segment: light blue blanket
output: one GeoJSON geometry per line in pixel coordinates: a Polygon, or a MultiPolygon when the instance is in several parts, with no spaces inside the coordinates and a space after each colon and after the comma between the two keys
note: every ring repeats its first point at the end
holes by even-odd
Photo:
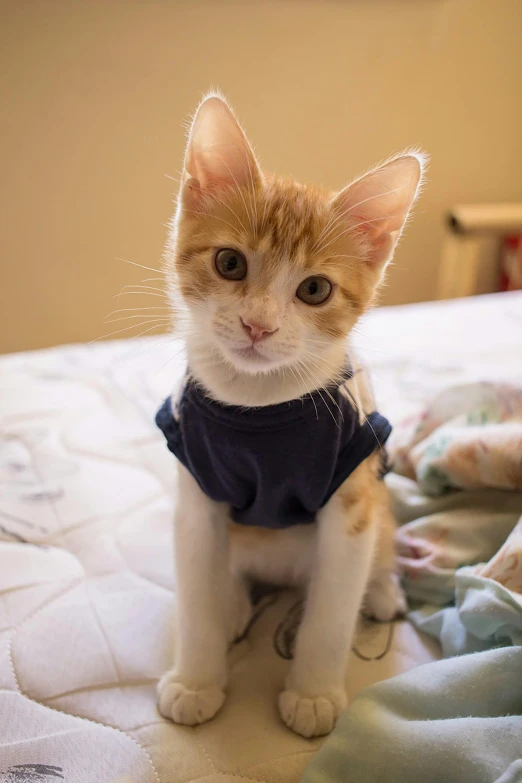
{"type": "Polygon", "coordinates": [[[301,783],[522,783],[522,647],[509,647],[430,663],[367,689],[358,696],[340,719],[338,727],[306,770],[301,783]]]}

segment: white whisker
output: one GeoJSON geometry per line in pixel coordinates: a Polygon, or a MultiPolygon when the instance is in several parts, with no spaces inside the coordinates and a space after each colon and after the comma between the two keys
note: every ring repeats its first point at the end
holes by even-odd
{"type": "Polygon", "coordinates": [[[396,215],[386,215],[378,218],[366,220],[349,227],[334,237],[321,248],[321,253],[332,244],[337,241],[343,236],[350,232],[354,232],[362,226],[381,221],[391,219],[398,216],[396,215]]]}
{"type": "MultiPolygon", "coordinates": [[[[94,339],[87,344],[90,345],[100,340],[106,339],[114,335],[129,331],[131,329],[136,328],[144,324],[134,324],[101,336],[94,339]]],[[[155,329],[159,328],[159,324],[156,324],[151,326],[143,332],[137,335],[133,335],[132,338],[137,338],[142,336],[155,329]]]]}
{"type": "Polygon", "coordinates": [[[362,204],[366,203],[369,201],[377,199],[382,197],[388,195],[398,192],[406,187],[406,185],[399,186],[400,187],[371,196],[364,199],[352,206],[346,212],[346,214],[350,213],[362,204]]]}
{"type": "Polygon", "coordinates": [[[157,376],[160,372],[164,370],[167,365],[172,361],[177,358],[181,355],[186,352],[186,349],[184,345],[181,349],[174,354],[156,371],[155,375],[157,376]]]}
{"type": "Polygon", "coordinates": [[[170,322],[171,320],[171,316],[147,315],[130,315],[112,319],[104,319],[104,324],[108,324],[131,320],[139,319],[141,318],[143,324],[147,322],[157,321],[170,322]]]}
{"type": "Polygon", "coordinates": [[[299,387],[299,381],[301,381],[303,385],[304,390],[301,396],[308,394],[314,406],[316,414],[316,418],[319,419],[317,407],[315,400],[311,391],[306,392],[306,387],[301,374],[298,367],[296,365],[296,371],[295,373],[292,365],[288,365],[288,368],[296,378],[298,382],[299,387]],[[299,374],[296,377],[296,372],[299,374]]]}
{"type": "Polygon", "coordinates": [[[115,260],[121,261],[144,269],[146,270],[160,273],[162,271],[161,270],[144,265],[127,259],[116,257],[115,260]]]}
{"type": "MultiPolygon", "coordinates": [[[[129,355],[134,360],[140,356],[151,352],[155,350],[159,350],[163,347],[173,342],[176,342],[175,338],[171,337],[165,340],[165,335],[161,335],[161,340],[150,345],[148,344],[137,350],[132,350],[121,359],[121,361],[129,359],[129,355]]],[[[131,340],[136,340],[140,338],[134,336],[131,340]]],[[[153,340],[153,336],[149,338],[145,338],[145,340],[153,340]]]]}
{"type": "Polygon", "coordinates": [[[246,228],[243,222],[239,216],[231,206],[231,205],[227,203],[223,200],[218,198],[214,193],[212,196],[212,200],[220,204],[229,210],[234,216],[238,221],[241,227],[245,233],[248,233],[246,228]]]}
{"type": "Polygon", "coordinates": [[[128,289],[133,289],[138,290],[158,292],[163,293],[161,294],[166,295],[165,289],[160,287],[154,286],[149,286],[141,284],[127,284],[121,289],[120,294],[115,295],[117,296],[123,293],[128,289]]]}
{"type": "Polygon", "coordinates": [[[167,305],[159,305],[155,306],[138,307],[128,308],[121,308],[114,310],[107,314],[106,319],[113,315],[123,312],[137,312],[135,311],[142,312],[148,310],[162,310],[169,309],[167,305]]]}
{"type": "Polygon", "coordinates": [[[210,217],[219,221],[225,224],[231,228],[236,232],[238,231],[238,228],[228,221],[216,215],[210,213],[194,210],[184,210],[186,213],[195,214],[199,216],[205,216],[210,217]]]}
{"type": "Polygon", "coordinates": [[[253,216],[249,210],[244,196],[242,190],[239,185],[232,171],[222,156],[220,156],[221,161],[223,162],[230,174],[233,180],[236,187],[237,191],[241,197],[247,213],[249,217],[252,226],[253,216]]]}
{"type": "Polygon", "coordinates": [[[320,384],[318,378],[311,372],[310,368],[305,365],[302,360],[297,363],[298,368],[299,367],[312,383],[319,383],[319,386],[315,389],[321,398],[322,401],[325,406],[330,414],[335,424],[339,429],[339,424],[336,419],[333,413],[328,404],[321,393],[321,389],[325,390],[323,385],[320,384]]]}
{"type": "Polygon", "coordinates": [[[150,292],[139,290],[131,290],[127,291],[123,291],[118,294],[114,295],[113,298],[120,298],[121,296],[134,295],[151,296],[165,299],[168,296],[164,293],[160,294],[158,293],[150,292]]]}

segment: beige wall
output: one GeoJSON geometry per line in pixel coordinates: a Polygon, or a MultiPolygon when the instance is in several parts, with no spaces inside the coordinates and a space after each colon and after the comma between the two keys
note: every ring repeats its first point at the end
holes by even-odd
{"type": "MultiPolygon", "coordinates": [[[[397,256],[384,296],[384,303],[401,303],[433,297],[445,210],[456,201],[512,200],[521,198],[522,148],[522,3],[518,0],[300,0],[224,2],[157,0],[3,0],[0,50],[4,116],[1,215],[0,352],[92,339],[111,331],[102,322],[121,286],[152,275],[114,259],[121,256],[152,267],[159,263],[174,183],[163,175],[177,175],[184,143],[183,120],[209,85],[219,85],[232,100],[266,167],[336,188],[374,162],[410,144],[419,144],[432,154],[431,180],[397,256]]],[[[140,297],[127,297],[128,306],[151,304],[140,297]]]]}

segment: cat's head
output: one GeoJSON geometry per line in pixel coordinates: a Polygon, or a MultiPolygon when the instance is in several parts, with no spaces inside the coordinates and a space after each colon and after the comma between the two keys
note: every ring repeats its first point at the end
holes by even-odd
{"type": "Polygon", "coordinates": [[[407,152],[388,161],[337,193],[262,173],[246,136],[225,100],[214,94],[204,100],[197,111],[190,132],[177,211],[174,221],[168,272],[175,297],[180,293],[191,315],[190,335],[200,344],[205,344],[241,373],[265,373],[286,365],[303,367],[307,362],[316,365],[334,343],[343,341],[364,311],[370,306],[419,189],[425,157],[417,152],[407,152]]]}

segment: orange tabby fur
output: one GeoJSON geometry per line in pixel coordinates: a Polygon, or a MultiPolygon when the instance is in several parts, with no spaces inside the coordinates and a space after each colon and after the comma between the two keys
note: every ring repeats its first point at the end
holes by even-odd
{"type": "MultiPolygon", "coordinates": [[[[218,96],[209,96],[198,109],[190,132],[177,211],[173,221],[166,270],[173,307],[188,311],[188,329],[184,334],[191,374],[210,396],[223,403],[251,407],[271,405],[301,397],[340,379],[346,363],[346,338],[374,298],[418,191],[425,158],[416,152],[406,152],[370,172],[338,193],[261,172],[245,135],[227,104],[218,96]],[[226,248],[242,254],[247,272],[243,278],[225,279],[216,271],[216,254],[226,248]],[[299,293],[300,286],[309,276],[324,276],[333,288],[322,304],[305,303],[299,293]],[[253,351],[248,324],[255,324],[264,336],[253,351]]],[[[178,658],[173,668],[164,675],[157,688],[161,713],[178,723],[192,725],[211,719],[225,701],[228,641],[247,625],[251,608],[245,579],[255,578],[280,584],[301,584],[309,589],[293,662],[278,702],[282,718],[293,731],[308,737],[330,732],[345,704],[344,671],[361,603],[372,616],[388,621],[406,608],[395,571],[394,524],[384,482],[379,478],[380,454],[377,450],[354,471],[316,514],[316,524],[292,526],[278,530],[242,526],[229,522],[229,506],[209,500],[186,469],[180,466],[175,528],[180,627],[178,658]]]]}
{"type": "MultiPolygon", "coordinates": [[[[379,478],[380,464],[380,453],[376,452],[364,462],[360,466],[340,488],[338,494],[343,506],[347,513],[346,535],[356,536],[363,532],[370,525],[377,525],[378,534],[374,568],[382,571],[393,570],[396,555],[394,537],[396,523],[389,507],[388,491],[384,482],[379,478]]],[[[278,543],[285,535],[282,531],[263,528],[249,527],[230,522],[229,527],[232,548],[238,547],[244,551],[249,550],[253,551],[263,546],[277,549],[278,543]]]]}
{"type": "MultiPolygon", "coordinates": [[[[198,209],[185,210],[178,229],[176,263],[180,289],[186,299],[204,300],[227,286],[208,261],[214,247],[233,247],[243,252],[254,252],[260,256],[263,268],[263,278],[255,284],[264,291],[283,264],[295,270],[295,276],[301,278],[307,274],[323,274],[328,276],[337,287],[341,295],[328,305],[314,308],[309,314],[317,329],[327,337],[338,338],[346,336],[355,322],[373,302],[377,275],[370,265],[361,262],[365,255],[365,240],[357,232],[357,220],[353,221],[354,230],[348,231],[331,199],[331,194],[323,188],[301,184],[290,178],[270,177],[266,182],[247,187],[232,187],[216,196],[209,196],[198,209]]],[[[236,296],[242,296],[250,281],[245,281],[235,287],[236,296]]]]}
{"type": "MultiPolygon", "coordinates": [[[[375,270],[365,262],[367,248],[364,237],[357,234],[357,220],[352,221],[353,229],[348,231],[337,209],[332,204],[332,194],[320,186],[303,185],[290,178],[270,176],[262,182],[253,180],[247,187],[232,186],[218,195],[210,195],[197,209],[185,211],[178,227],[176,269],[181,293],[187,300],[202,301],[225,290],[228,295],[243,296],[245,287],[255,285],[258,295],[265,290],[282,265],[293,267],[298,278],[311,274],[326,274],[336,285],[341,296],[327,306],[309,308],[308,316],[314,323],[315,328],[327,338],[344,338],[364,312],[372,305],[377,292],[375,270]],[[262,259],[263,277],[253,284],[248,280],[237,283],[233,288],[219,277],[208,257],[218,247],[233,247],[246,253],[258,253],[262,259]]],[[[388,503],[384,484],[378,480],[379,458],[376,454],[361,465],[339,492],[346,508],[357,504],[360,509],[357,523],[346,531],[355,536],[374,520],[385,529],[380,538],[379,554],[383,567],[391,568],[394,560],[393,531],[395,523],[391,514],[383,513],[376,516],[371,513],[375,505],[388,503]]],[[[256,547],[261,539],[274,538],[274,545],[279,531],[244,527],[230,524],[230,534],[244,547],[256,547]]]]}

